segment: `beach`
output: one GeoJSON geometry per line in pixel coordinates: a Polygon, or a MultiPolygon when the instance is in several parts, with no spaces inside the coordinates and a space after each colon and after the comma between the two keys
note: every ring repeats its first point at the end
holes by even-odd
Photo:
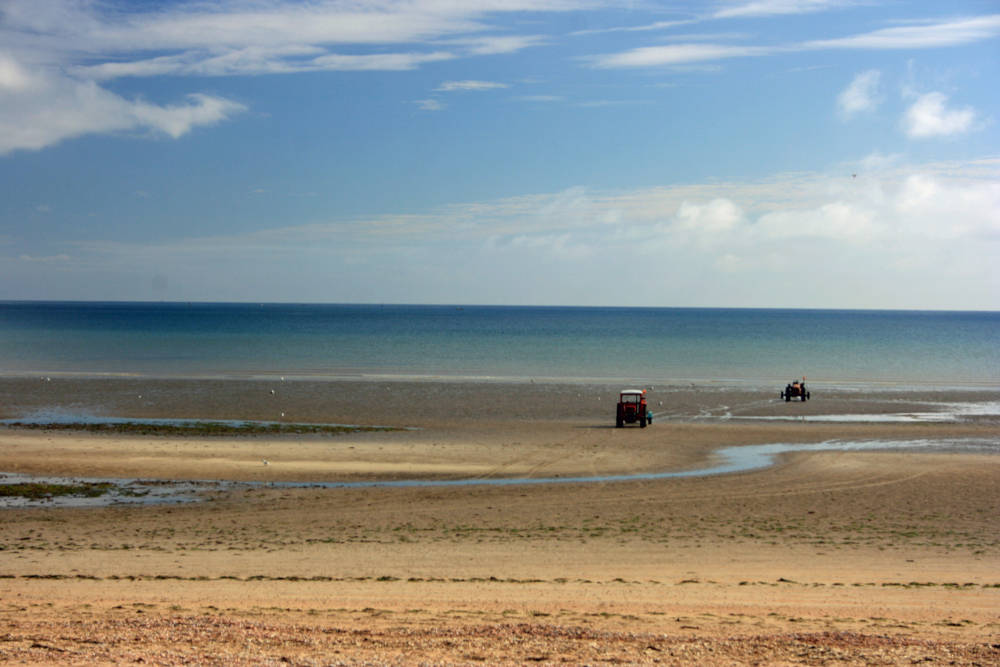
{"type": "Polygon", "coordinates": [[[985,407],[1000,400],[1000,391],[919,388],[813,389],[812,401],[787,403],[757,387],[678,385],[644,387],[655,420],[648,428],[613,428],[617,384],[369,378],[332,381],[57,377],[7,377],[0,386],[3,420],[43,413],[60,417],[275,421],[389,427],[327,435],[188,436],[184,434],[140,435],[6,427],[0,430],[0,472],[68,477],[252,482],[203,490],[198,502],[90,507],[4,509],[0,543],[0,660],[50,663],[360,664],[859,663],[942,662],[985,664],[1000,661],[1000,459],[975,443],[997,443],[1000,425],[985,407]],[[828,442],[959,443],[957,447],[799,451],[782,454],[766,467],[719,475],[601,481],[608,477],[710,469],[722,447],[828,442]],[[301,484],[436,480],[448,485],[330,487],[301,484]],[[546,483],[481,483],[544,478],[546,483]]]}

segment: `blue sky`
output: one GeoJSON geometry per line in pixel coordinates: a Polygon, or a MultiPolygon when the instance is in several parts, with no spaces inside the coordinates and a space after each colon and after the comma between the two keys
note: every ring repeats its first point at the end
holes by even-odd
{"type": "Polygon", "coordinates": [[[82,299],[858,308],[1000,309],[1000,5],[996,1],[726,0],[707,2],[385,0],[374,2],[4,0],[0,16],[0,299],[82,299]]]}

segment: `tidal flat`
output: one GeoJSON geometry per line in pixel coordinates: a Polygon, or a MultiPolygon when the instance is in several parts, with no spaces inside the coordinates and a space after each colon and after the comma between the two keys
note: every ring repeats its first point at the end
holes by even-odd
{"type": "MultiPolygon", "coordinates": [[[[938,390],[872,395],[815,393],[801,405],[748,389],[653,387],[647,393],[659,416],[649,428],[613,428],[614,387],[592,384],[353,382],[324,386],[243,382],[159,382],[53,379],[37,394],[2,403],[8,420],[42,407],[141,419],[269,419],[273,410],[307,422],[394,426],[399,430],[241,436],[0,429],[0,469],[11,474],[251,482],[207,488],[197,504],[8,508],[0,534],[0,659],[41,663],[150,661],[205,664],[427,662],[455,664],[723,662],[837,660],[849,664],[945,660],[966,664],[998,662],[1000,621],[1000,461],[988,445],[1000,441],[1000,427],[991,416],[879,422],[877,413],[916,411],[950,398],[938,390]],[[988,444],[981,449],[868,451],[823,450],[786,452],[769,467],[717,475],[595,483],[389,487],[285,486],[286,482],[547,478],[699,470],[716,464],[720,447],[839,441],[971,439],[988,444]],[[861,423],[747,418],[860,413],[877,416],[861,423]]],[[[961,401],[987,404],[997,396],[962,393],[961,401]]]]}

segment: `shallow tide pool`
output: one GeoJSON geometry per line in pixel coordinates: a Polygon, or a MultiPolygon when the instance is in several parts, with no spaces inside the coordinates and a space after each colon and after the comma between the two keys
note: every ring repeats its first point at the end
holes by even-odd
{"type": "Polygon", "coordinates": [[[812,444],[794,443],[778,443],[721,448],[713,453],[711,465],[693,470],[610,475],[521,478],[475,478],[444,480],[411,479],[407,480],[320,482],[244,482],[221,480],[153,480],[131,479],[37,477],[0,472],[0,486],[23,484],[112,484],[107,493],[94,497],[71,495],[57,495],[37,500],[15,495],[0,497],[0,509],[22,507],[94,507],[111,505],[180,503],[198,501],[208,492],[258,488],[393,488],[536,485],[540,484],[603,483],[658,480],[738,473],[762,469],[773,465],[782,454],[795,452],[842,451],[923,451],[986,454],[1000,454],[1000,438],[955,438],[949,439],[875,440],[854,441],[832,440],[812,444]]]}

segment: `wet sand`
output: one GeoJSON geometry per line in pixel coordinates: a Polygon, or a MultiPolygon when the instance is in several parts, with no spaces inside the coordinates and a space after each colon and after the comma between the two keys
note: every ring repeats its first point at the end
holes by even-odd
{"type": "MultiPolygon", "coordinates": [[[[777,662],[890,663],[928,661],[989,664],[1000,660],[1000,459],[977,453],[830,451],[788,454],[769,469],[720,476],[636,482],[483,487],[320,489],[255,488],[213,493],[204,502],[173,506],[6,510],[0,534],[0,660],[57,663],[150,661],[180,663],[405,664],[777,662]]],[[[65,413],[141,418],[246,419],[298,421],[413,427],[394,432],[245,438],[133,437],[0,429],[0,471],[55,475],[268,481],[494,478],[618,474],[703,468],[720,446],[829,440],[971,438],[1000,441],[1000,425],[991,418],[903,423],[824,423],[797,420],[811,415],[933,411],[932,402],[956,399],[952,393],[916,390],[878,395],[813,390],[812,402],[787,404],[766,392],[705,387],[652,388],[648,397],[657,416],[650,428],[613,429],[614,386],[567,384],[366,381],[304,382],[101,380],[17,378],[0,382],[0,419],[58,406],[65,413]],[[740,417],[796,417],[789,421],[744,420],[740,417]]],[[[997,401],[996,391],[962,392],[962,401],[997,401]]]]}

